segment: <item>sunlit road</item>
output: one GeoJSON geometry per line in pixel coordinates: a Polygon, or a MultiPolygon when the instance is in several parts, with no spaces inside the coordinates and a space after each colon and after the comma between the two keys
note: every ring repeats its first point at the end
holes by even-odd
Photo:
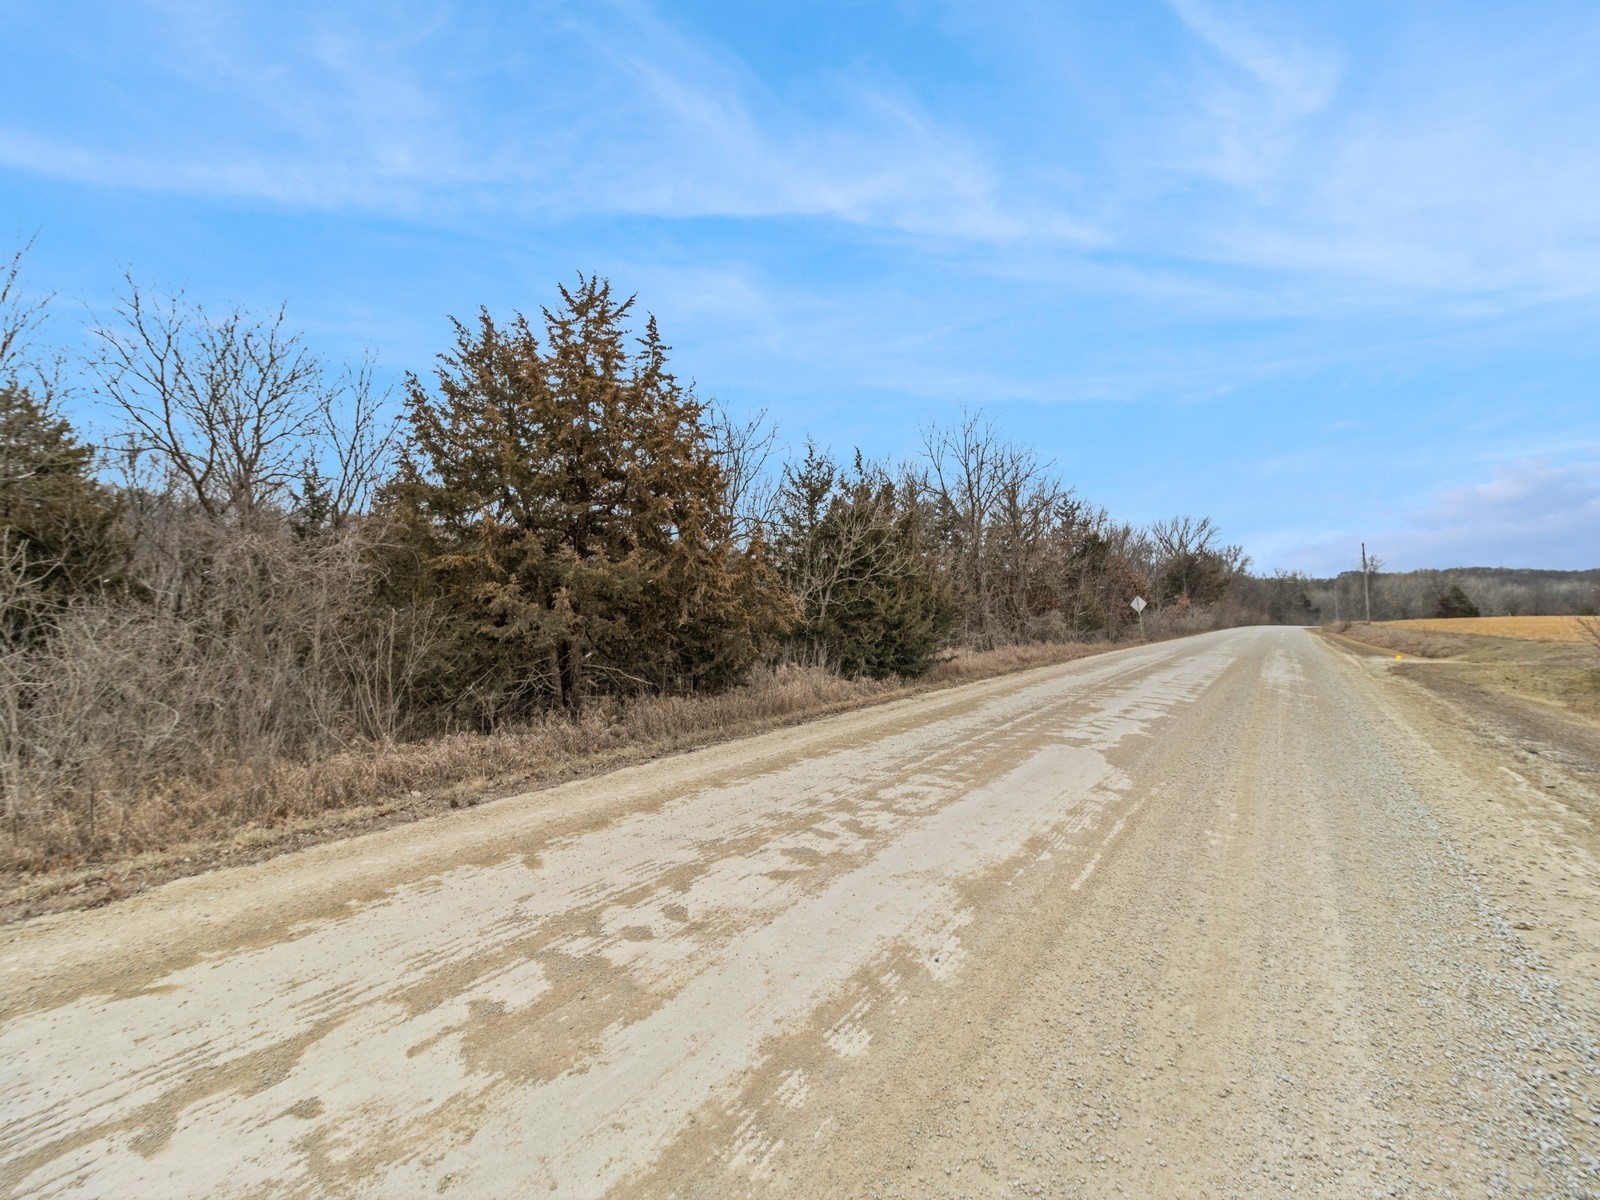
{"type": "MultiPolygon", "coordinates": [[[[0,1193],[13,1196],[1014,1195],[1383,1195],[1586,1194],[1594,1188],[1592,979],[1564,985],[1512,918],[1513,882],[1562,830],[1524,833],[1517,774],[1444,745],[1377,668],[1301,630],[1261,628],[1156,644],[860,711],[251,866],[184,880],[104,910],[39,920],[5,931],[0,952],[0,1193]]],[[[1572,851],[1563,896],[1593,906],[1593,864],[1572,851]]]]}

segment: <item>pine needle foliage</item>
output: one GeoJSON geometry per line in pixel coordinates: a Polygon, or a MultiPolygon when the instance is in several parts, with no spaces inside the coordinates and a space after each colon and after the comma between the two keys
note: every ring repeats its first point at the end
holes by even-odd
{"type": "Polygon", "coordinates": [[[48,594],[58,600],[99,592],[112,581],[120,555],[113,528],[117,507],[113,496],[94,479],[94,450],[78,441],[68,421],[17,381],[0,382],[0,548],[20,555],[26,574],[41,583],[48,594]]]}
{"type": "Polygon", "coordinates": [[[408,446],[385,501],[456,618],[436,686],[457,689],[487,723],[554,703],[574,712],[594,693],[675,693],[719,688],[738,682],[785,629],[793,610],[759,540],[743,546],[734,538],[724,479],[708,433],[705,406],[668,368],[668,352],[652,316],[635,338],[628,324],[634,301],[615,297],[604,279],[580,276],[536,327],[520,314],[502,325],[483,309],[471,325],[455,321],[455,346],[441,357],[431,387],[412,376],[407,383],[408,446]]]}
{"type": "Polygon", "coordinates": [[[1477,617],[1481,615],[1478,607],[1459,584],[1452,584],[1441,590],[1434,615],[1437,618],[1450,618],[1477,617]]]}
{"type": "Polygon", "coordinates": [[[784,583],[801,604],[801,618],[790,638],[791,653],[808,665],[824,666],[850,676],[922,675],[948,636],[957,618],[953,595],[934,555],[923,545],[920,513],[884,469],[865,462],[858,451],[852,468],[844,468],[809,442],[801,461],[786,468],[779,493],[776,544],[784,583]]]}

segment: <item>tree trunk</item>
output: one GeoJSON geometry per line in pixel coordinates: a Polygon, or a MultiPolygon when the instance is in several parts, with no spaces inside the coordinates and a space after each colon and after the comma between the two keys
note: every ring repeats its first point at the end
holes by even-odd
{"type": "Polygon", "coordinates": [[[558,672],[562,707],[571,714],[576,716],[581,706],[581,690],[582,656],[578,639],[566,640],[559,648],[558,672]]]}

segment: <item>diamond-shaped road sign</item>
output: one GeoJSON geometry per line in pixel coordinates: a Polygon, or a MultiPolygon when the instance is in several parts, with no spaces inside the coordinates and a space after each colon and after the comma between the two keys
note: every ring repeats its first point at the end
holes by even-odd
{"type": "Polygon", "coordinates": [[[1141,596],[1136,596],[1130,603],[1130,607],[1137,613],[1141,613],[1146,606],[1146,602],[1141,596]]]}

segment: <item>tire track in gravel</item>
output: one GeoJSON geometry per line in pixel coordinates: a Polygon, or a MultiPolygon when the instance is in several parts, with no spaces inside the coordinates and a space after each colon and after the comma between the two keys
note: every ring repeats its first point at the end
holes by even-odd
{"type": "Polygon", "coordinates": [[[1144,803],[1080,890],[1081,865],[1047,858],[1019,877],[1000,872],[969,886],[962,970],[946,979],[859,979],[856,1001],[869,1056],[829,1059],[805,1032],[772,1049],[767,1067],[726,1107],[705,1113],[701,1140],[678,1145],[632,1191],[639,1196],[755,1196],[1587,1196],[1596,1194],[1594,978],[1572,978],[1563,989],[1477,882],[1482,874],[1442,822],[1433,780],[1445,767],[1395,710],[1374,704],[1366,680],[1298,630],[1229,634],[1240,656],[1198,703],[1111,756],[1144,803]],[[807,1086],[799,1104],[778,1086],[800,1070],[807,1086]]]}
{"type": "Polygon", "coordinates": [[[0,1057],[7,1063],[0,1140],[7,1180],[19,1194],[287,1194],[365,1187],[393,1195],[440,1187],[592,1194],[644,1163],[712,1091],[750,1066],[764,1040],[805,1016],[863,963],[950,926],[952,887],[1082,809],[1092,815],[1111,776],[1101,750],[1192,699],[1227,663],[1223,653],[1163,654],[1158,647],[977,695],[977,702],[875,739],[620,814],[592,829],[413,879],[345,912],[271,930],[166,973],[118,982],[8,1020],[0,1031],[0,1057]],[[1079,727],[1097,731],[1081,746],[1065,736],[1079,727]]]}
{"type": "Polygon", "coordinates": [[[1300,630],[1237,630],[1105,656],[825,720],[266,864],[173,884],[115,908],[24,925],[0,944],[0,1195],[986,1196],[1596,1195],[1596,1002],[1600,997],[1584,899],[1594,889],[1597,839],[1444,717],[1300,630]],[[1531,887],[1555,860],[1575,890],[1531,887]]]}

